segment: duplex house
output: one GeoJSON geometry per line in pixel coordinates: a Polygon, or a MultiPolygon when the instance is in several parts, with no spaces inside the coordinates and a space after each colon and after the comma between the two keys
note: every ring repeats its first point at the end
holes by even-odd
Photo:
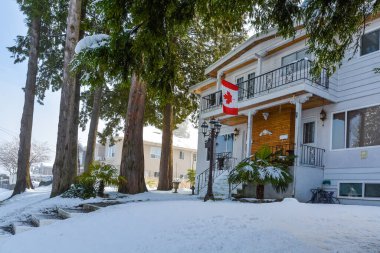
{"type": "MultiPolygon", "coordinates": [[[[311,199],[311,190],[320,186],[324,180],[331,183],[329,187],[342,203],[380,205],[380,75],[374,72],[374,67],[380,67],[380,19],[375,19],[366,27],[365,34],[361,37],[360,48],[356,53],[348,51],[342,64],[333,75],[328,76],[325,69],[317,76],[311,74],[314,56],[307,53],[307,43],[308,37],[304,30],[298,30],[295,38],[285,39],[278,35],[274,29],[264,34],[255,35],[211,65],[205,70],[206,80],[193,86],[190,90],[200,96],[200,124],[214,117],[220,121],[222,125],[215,147],[217,155],[222,153],[229,154],[235,164],[254,153],[264,144],[276,149],[283,149],[298,156],[292,169],[293,181],[287,192],[278,197],[294,196],[302,202],[311,199]],[[239,114],[235,116],[222,114],[221,82],[222,78],[239,86],[238,101],[239,114]]],[[[204,176],[209,166],[204,136],[199,129],[198,141],[197,182],[201,192],[207,180],[204,176]]],[[[266,190],[268,197],[273,197],[273,192],[266,190]]],[[[214,175],[216,181],[220,173],[216,171],[214,175]]]]}

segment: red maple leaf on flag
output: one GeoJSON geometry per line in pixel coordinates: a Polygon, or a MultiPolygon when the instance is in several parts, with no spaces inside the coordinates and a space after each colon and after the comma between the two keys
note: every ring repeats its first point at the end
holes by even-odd
{"type": "Polygon", "coordinates": [[[226,94],[223,95],[224,99],[226,100],[226,104],[230,104],[232,101],[232,96],[230,92],[228,91],[227,90],[226,94]]]}

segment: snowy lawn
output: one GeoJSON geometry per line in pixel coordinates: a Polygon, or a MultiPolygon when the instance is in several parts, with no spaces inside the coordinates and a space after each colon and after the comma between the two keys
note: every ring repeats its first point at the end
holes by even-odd
{"type": "MultiPolygon", "coordinates": [[[[129,203],[107,207],[97,211],[57,222],[47,226],[34,229],[0,241],[0,253],[39,252],[69,253],[84,252],[100,253],[109,252],[129,252],[133,253],[154,252],[194,252],[201,253],[224,252],[228,253],[259,252],[380,252],[380,207],[306,204],[299,203],[293,199],[287,199],[282,202],[263,204],[242,203],[229,201],[203,202],[188,195],[163,192],[150,192],[129,197],[128,200],[148,200],[145,202],[129,203]]],[[[52,202],[56,203],[67,201],[60,198],[36,202],[33,206],[30,202],[29,207],[45,206],[52,202]]],[[[8,209],[8,203],[0,207],[0,218],[3,214],[2,208],[8,209]]]]}

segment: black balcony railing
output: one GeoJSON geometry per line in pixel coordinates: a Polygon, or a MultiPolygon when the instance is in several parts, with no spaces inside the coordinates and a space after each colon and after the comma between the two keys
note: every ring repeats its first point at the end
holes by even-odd
{"type": "MultiPolygon", "coordinates": [[[[267,94],[276,89],[280,88],[297,81],[304,80],[309,80],[312,84],[325,89],[328,89],[329,85],[329,80],[326,69],[322,69],[321,73],[317,76],[313,75],[311,70],[313,66],[313,62],[307,59],[303,59],[281,67],[266,73],[247,80],[238,84],[239,88],[238,97],[239,101],[242,101],[267,94]]],[[[208,95],[202,98],[202,111],[210,110],[221,106],[222,100],[221,91],[208,95]]]]}
{"type": "Polygon", "coordinates": [[[302,144],[301,143],[300,152],[300,164],[302,165],[306,165],[316,167],[324,167],[324,154],[325,150],[324,149],[306,145],[302,144]]]}
{"type": "Polygon", "coordinates": [[[202,97],[201,104],[202,102],[201,107],[202,111],[206,111],[211,110],[215,108],[220,107],[222,104],[222,95],[221,91],[219,91],[214,93],[213,93],[206,96],[202,97]]]}

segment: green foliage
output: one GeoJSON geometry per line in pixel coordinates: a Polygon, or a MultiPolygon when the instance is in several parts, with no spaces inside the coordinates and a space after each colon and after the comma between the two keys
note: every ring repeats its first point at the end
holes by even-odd
{"type": "Polygon", "coordinates": [[[190,182],[190,185],[192,186],[196,185],[195,184],[196,171],[193,169],[188,169],[187,172],[188,182],[190,182]]]}
{"type": "Polygon", "coordinates": [[[259,185],[271,184],[278,192],[286,191],[288,184],[292,182],[292,177],[289,172],[289,166],[294,162],[294,156],[286,155],[282,155],[283,152],[279,151],[275,152],[271,152],[271,149],[267,146],[262,146],[253,157],[255,159],[246,159],[241,162],[237,165],[236,170],[231,173],[229,177],[229,183],[253,183],[259,185]]]}
{"type": "MultiPolygon", "coordinates": [[[[36,85],[36,93],[37,101],[42,105],[46,90],[52,88],[53,92],[60,88],[62,80],[63,59],[64,51],[63,53],[65,38],[66,24],[68,5],[68,1],[64,0],[17,0],[21,10],[25,15],[27,27],[30,27],[31,21],[33,18],[37,18],[41,20],[40,39],[38,53],[38,69],[36,85]]],[[[29,57],[29,46],[30,36],[29,32],[25,35],[18,35],[15,40],[15,45],[7,48],[11,53],[15,63],[21,63],[29,57]]]]}
{"type": "Polygon", "coordinates": [[[103,164],[95,162],[90,166],[89,170],[83,173],[76,178],[76,184],[72,185],[70,189],[61,196],[63,197],[74,198],[79,197],[85,199],[97,196],[97,192],[99,196],[104,196],[104,186],[112,185],[117,186],[123,181],[125,181],[124,177],[118,176],[118,170],[114,166],[107,164],[103,164]]]}

